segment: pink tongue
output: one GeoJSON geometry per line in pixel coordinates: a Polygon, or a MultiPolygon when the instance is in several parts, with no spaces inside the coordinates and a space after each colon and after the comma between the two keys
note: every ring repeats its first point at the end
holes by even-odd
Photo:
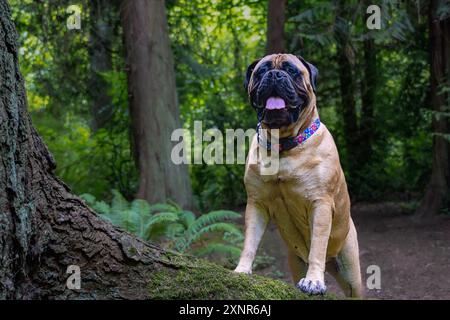
{"type": "Polygon", "coordinates": [[[285,108],[285,103],[283,99],[278,97],[271,97],[267,100],[265,108],[270,110],[277,109],[281,109],[285,108]]]}

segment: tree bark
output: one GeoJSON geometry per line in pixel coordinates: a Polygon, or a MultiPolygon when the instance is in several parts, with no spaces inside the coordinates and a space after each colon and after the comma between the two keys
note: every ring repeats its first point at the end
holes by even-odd
{"type": "Polygon", "coordinates": [[[285,21],[286,1],[288,0],[268,0],[267,26],[267,45],[266,50],[267,54],[281,53],[285,52],[284,39],[284,29],[285,21]]]}
{"type": "Polygon", "coordinates": [[[430,179],[424,193],[424,196],[416,212],[420,216],[438,214],[442,206],[444,201],[448,194],[450,184],[449,151],[449,141],[442,136],[449,133],[448,118],[438,114],[445,112],[446,106],[449,101],[448,93],[443,92],[441,87],[448,83],[448,74],[450,59],[450,42],[449,23],[450,19],[440,20],[438,14],[439,0],[431,0],[429,7],[429,17],[430,61],[430,99],[434,113],[432,124],[432,128],[434,133],[433,142],[433,152],[432,171],[430,179]]]}
{"type": "Polygon", "coordinates": [[[136,197],[145,199],[151,203],[163,202],[170,198],[185,207],[191,206],[191,189],[187,166],[174,164],[171,159],[171,152],[173,145],[170,138],[173,130],[181,127],[175,82],[174,65],[170,44],[164,1],[127,0],[122,3],[121,17],[124,37],[128,75],[128,86],[134,145],[134,151],[139,171],[139,189],[136,197]]]}
{"type": "Polygon", "coordinates": [[[11,21],[11,13],[7,0],[0,0],[0,201],[0,299],[145,299],[149,298],[214,299],[284,299],[307,298],[292,287],[278,281],[256,276],[251,277],[229,271],[210,263],[163,250],[158,247],[142,241],[116,228],[99,217],[79,198],[71,194],[68,187],[54,175],[55,163],[46,146],[33,127],[28,112],[23,78],[19,70],[18,59],[17,34],[11,21]],[[66,288],[66,282],[69,276],[66,272],[69,265],[78,265],[81,270],[81,289],[72,290],[66,288]]]}
{"type": "Polygon", "coordinates": [[[89,48],[90,68],[89,91],[91,98],[91,111],[92,117],[91,128],[95,131],[105,126],[113,112],[111,99],[108,93],[109,86],[102,73],[107,72],[112,70],[112,46],[114,35],[114,29],[112,15],[115,8],[111,5],[116,1],[100,0],[92,0],[90,6],[90,25],[89,48]]]}
{"type": "Polygon", "coordinates": [[[359,154],[357,141],[358,139],[358,127],[356,111],[355,90],[355,82],[353,73],[354,65],[354,53],[350,43],[350,32],[345,15],[344,9],[344,5],[341,1],[337,1],[336,9],[337,8],[334,34],[337,45],[337,54],[336,58],[338,65],[339,79],[340,83],[341,105],[341,111],[343,120],[344,138],[346,149],[346,154],[345,161],[349,175],[350,188],[352,179],[355,178],[358,161],[357,155],[359,154]]]}

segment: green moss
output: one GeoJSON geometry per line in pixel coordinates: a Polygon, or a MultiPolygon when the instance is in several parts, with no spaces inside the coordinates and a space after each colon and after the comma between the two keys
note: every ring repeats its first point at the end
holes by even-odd
{"type": "Polygon", "coordinates": [[[128,250],[129,254],[131,255],[135,255],[137,253],[137,249],[133,247],[130,247],[128,250]]]}
{"type": "Polygon", "coordinates": [[[282,300],[291,299],[332,299],[335,298],[329,295],[321,297],[312,297],[302,293],[293,286],[277,280],[255,275],[250,276],[242,274],[238,274],[217,265],[201,260],[189,257],[173,254],[167,257],[172,263],[176,261],[181,264],[174,268],[162,268],[154,272],[150,280],[148,288],[152,299],[266,299],[278,299],[282,300]]]}

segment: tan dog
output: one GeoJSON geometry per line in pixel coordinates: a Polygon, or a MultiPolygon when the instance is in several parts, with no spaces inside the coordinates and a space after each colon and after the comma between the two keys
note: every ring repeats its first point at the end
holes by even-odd
{"type": "Polygon", "coordinates": [[[310,294],[323,294],[326,290],[324,279],[325,270],[334,276],[347,296],[359,297],[362,293],[357,235],[353,222],[350,216],[350,202],[345,179],[340,163],[337,149],[331,135],[324,124],[314,127],[313,123],[319,117],[316,106],[315,87],[317,68],[302,59],[290,54],[273,54],[252,63],[247,70],[246,88],[252,105],[257,111],[262,130],[267,132],[264,141],[269,141],[272,129],[279,129],[280,142],[298,136],[306,130],[316,129],[313,134],[296,145],[279,152],[279,171],[274,175],[261,175],[262,160],[258,157],[259,148],[268,148],[255,136],[252,141],[247,161],[244,179],[248,197],[245,215],[246,226],[244,248],[235,272],[251,273],[253,261],[263,235],[270,219],[275,221],[279,231],[287,246],[292,277],[300,290],[310,294]]]}

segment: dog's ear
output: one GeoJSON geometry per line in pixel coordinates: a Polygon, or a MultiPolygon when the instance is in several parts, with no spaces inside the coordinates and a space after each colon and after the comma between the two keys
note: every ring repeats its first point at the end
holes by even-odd
{"type": "Polygon", "coordinates": [[[252,74],[254,69],[257,64],[261,59],[258,59],[254,61],[248,66],[246,73],[245,81],[244,82],[244,87],[247,93],[248,91],[248,87],[250,80],[252,74]]]}
{"type": "Polygon", "coordinates": [[[306,61],[306,60],[299,56],[297,56],[299,60],[303,63],[306,68],[307,68],[310,75],[310,82],[313,89],[314,93],[316,93],[317,79],[319,73],[317,68],[312,64],[306,61]]]}

